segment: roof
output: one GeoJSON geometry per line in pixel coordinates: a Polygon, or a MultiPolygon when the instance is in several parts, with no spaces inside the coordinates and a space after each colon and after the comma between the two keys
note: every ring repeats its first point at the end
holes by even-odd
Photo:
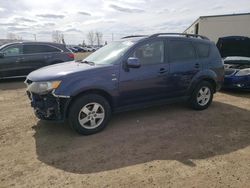
{"type": "Polygon", "coordinates": [[[194,22],[195,24],[198,20],[206,18],[222,17],[237,16],[241,16],[250,15],[250,13],[239,13],[237,14],[231,14],[217,15],[202,16],[201,16],[197,19],[186,29],[185,30],[184,32],[188,30],[188,29],[194,25],[194,22]]]}
{"type": "Polygon", "coordinates": [[[154,33],[156,34],[148,35],[136,35],[126,36],[120,39],[123,40],[129,40],[135,42],[139,41],[139,40],[155,38],[160,37],[170,37],[174,38],[172,37],[178,38],[182,37],[195,39],[196,40],[205,40],[209,41],[210,40],[206,37],[201,35],[192,34],[176,33],[154,33]]]}
{"type": "Polygon", "coordinates": [[[240,13],[236,14],[231,14],[217,15],[203,16],[198,17],[201,19],[204,18],[217,17],[221,17],[234,16],[239,16],[246,15],[250,15],[250,13],[240,13]]]}
{"type": "Polygon", "coordinates": [[[2,45],[1,46],[0,44],[1,48],[9,45],[18,44],[43,44],[57,46],[64,46],[65,44],[50,42],[46,42],[32,41],[14,41],[16,42],[12,42],[6,43],[2,45]]]}

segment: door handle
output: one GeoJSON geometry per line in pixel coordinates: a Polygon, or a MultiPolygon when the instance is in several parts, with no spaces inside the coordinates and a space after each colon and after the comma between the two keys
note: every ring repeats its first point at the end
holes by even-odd
{"type": "Polygon", "coordinates": [[[200,69],[200,64],[198,63],[196,63],[194,67],[198,69],[199,67],[200,69]]]}
{"type": "Polygon", "coordinates": [[[24,60],[23,56],[22,58],[17,58],[16,62],[18,62],[16,63],[20,62],[24,60]]]}
{"type": "Polygon", "coordinates": [[[160,74],[163,74],[167,72],[168,71],[164,68],[159,68],[161,69],[157,72],[160,74]]]}

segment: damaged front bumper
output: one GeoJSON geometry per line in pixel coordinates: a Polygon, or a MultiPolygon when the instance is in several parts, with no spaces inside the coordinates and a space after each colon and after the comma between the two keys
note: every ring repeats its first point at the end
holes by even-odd
{"type": "Polygon", "coordinates": [[[35,114],[39,119],[45,120],[49,120],[62,121],[65,119],[66,115],[66,110],[69,103],[70,99],[69,97],[63,97],[57,96],[51,92],[50,92],[46,94],[36,94],[29,91],[27,91],[27,94],[29,98],[31,101],[31,106],[34,108],[35,114]]]}

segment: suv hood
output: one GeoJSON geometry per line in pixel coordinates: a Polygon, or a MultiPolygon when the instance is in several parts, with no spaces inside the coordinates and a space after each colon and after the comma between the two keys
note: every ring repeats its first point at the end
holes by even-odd
{"type": "Polygon", "coordinates": [[[34,81],[44,81],[55,80],[60,79],[60,78],[70,74],[79,72],[96,68],[98,66],[96,65],[91,65],[74,61],[70,61],[70,62],[61,63],[44,67],[34,71],[30,73],[27,77],[27,79],[34,81]]]}

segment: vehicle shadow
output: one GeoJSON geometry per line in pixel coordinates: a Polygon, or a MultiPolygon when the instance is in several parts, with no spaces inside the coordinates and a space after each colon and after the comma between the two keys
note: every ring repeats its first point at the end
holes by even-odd
{"type": "Polygon", "coordinates": [[[82,174],[99,172],[121,168],[144,163],[156,160],[175,160],[192,167],[196,165],[191,159],[204,159],[215,156],[229,153],[243,148],[249,146],[250,142],[250,111],[219,102],[214,102],[210,108],[204,111],[195,111],[178,104],[151,108],[137,111],[127,112],[115,115],[109,125],[103,132],[89,136],[81,136],[71,131],[67,124],[62,124],[48,123],[40,121],[34,126],[35,132],[34,136],[36,144],[36,150],[39,160],[46,164],[69,172],[82,174]]]}
{"type": "Polygon", "coordinates": [[[223,93],[238,97],[249,98],[250,98],[250,91],[248,90],[238,90],[228,89],[224,89],[219,91],[222,93],[223,93]]]}
{"type": "Polygon", "coordinates": [[[0,80],[0,90],[10,90],[21,89],[26,87],[25,83],[24,85],[25,78],[17,78],[13,79],[10,79],[0,80]]]}

